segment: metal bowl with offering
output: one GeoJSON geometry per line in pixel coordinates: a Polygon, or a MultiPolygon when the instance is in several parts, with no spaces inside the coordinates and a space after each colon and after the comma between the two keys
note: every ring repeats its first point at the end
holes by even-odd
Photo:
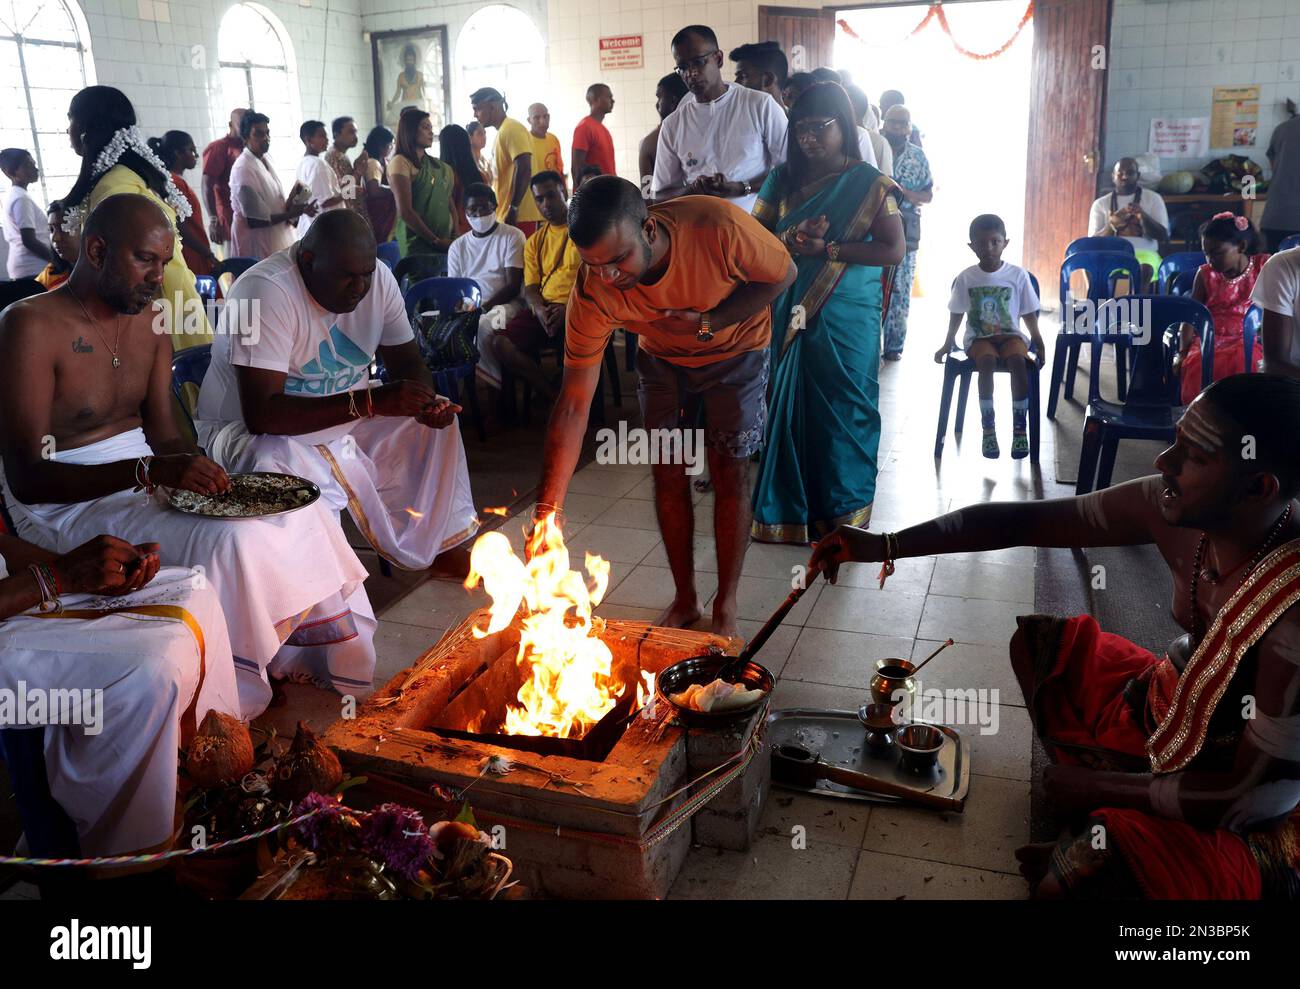
{"type": "Polygon", "coordinates": [[[896,743],[904,768],[918,775],[928,775],[935,771],[944,736],[940,729],[932,725],[917,723],[911,723],[900,728],[896,735],[896,743]]]}
{"type": "Polygon", "coordinates": [[[212,495],[177,489],[170,490],[168,498],[169,506],[181,512],[201,517],[233,520],[263,518],[292,512],[311,505],[321,497],[318,485],[302,477],[274,472],[249,472],[229,475],[230,487],[225,493],[212,495]]]}
{"type": "Polygon", "coordinates": [[[893,706],[887,703],[872,703],[863,704],[859,709],[858,717],[865,729],[865,743],[869,750],[878,754],[888,753],[893,750],[897,725],[892,716],[893,706]]]}

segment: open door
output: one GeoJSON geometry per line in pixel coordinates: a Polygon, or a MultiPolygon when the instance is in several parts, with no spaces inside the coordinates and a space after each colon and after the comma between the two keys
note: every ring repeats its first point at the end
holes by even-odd
{"type": "Polygon", "coordinates": [[[1024,265],[1041,280],[1046,308],[1056,308],[1059,271],[1066,247],[1073,239],[1087,234],[1088,209],[1097,195],[1098,170],[1104,167],[1102,152],[1112,0],[1039,0],[1035,3],[1027,164],[1024,248],[1024,265]]]}
{"type": "Polygon", "coordinates": [[[776,41],[790,60],[790,71],[808,71],[819,66],[829,65],[831,61],[835,28],[833,11],[828,9],[758,6],[758,41],[776,41]]]}

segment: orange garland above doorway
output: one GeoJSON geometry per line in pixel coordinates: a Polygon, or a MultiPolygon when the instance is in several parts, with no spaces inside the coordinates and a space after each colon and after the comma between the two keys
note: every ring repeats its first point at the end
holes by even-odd
{"type": "MultiPolygon", "coordinates": [[[[987,60],[1000,56],[1015,43],[1024,27],[1032,18],[1034,11],[1034,3],[1030,0],[1022,17],[1015,30],[1008,40],[996,49],[986,53],[978,53],[967,50],[954,38],[941,2],[931,3],[923,19],[907,36],[911,37],[917,35],[933,20],[937,20],[938,24],[951,41],[955,50],[964,56],[976,60],[987,60]]],[[[842,18],[837,20],[838,26],[849,36],[866,45],[870,45],[842,18]]]]}

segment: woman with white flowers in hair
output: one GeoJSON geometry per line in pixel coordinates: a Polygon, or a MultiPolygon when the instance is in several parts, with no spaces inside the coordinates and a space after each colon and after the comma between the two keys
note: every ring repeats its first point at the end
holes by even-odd
{"type": "MultiPolygon", "coordinates": [[[[81,170],[73,187],[60,204],[64,212],[64,227],[79,233],[86,217],[100,202],[113,195],[132,193],[147,196],[159,205],[175,228],[190,215],[191,206],[172,181],[166,165],[155,155],[136,126],[136,116],[131,102],[120,90],[105,86],[90,86],[75,94],[68,109],[68,132],[73,150],[82,158],[81,170]]],[[[164,270],[161,314],[170,330],[174,350],[211,342],[211,333],[193,275],[184,261],[182,243],[177,233],[173,255],[164,270]]]]}

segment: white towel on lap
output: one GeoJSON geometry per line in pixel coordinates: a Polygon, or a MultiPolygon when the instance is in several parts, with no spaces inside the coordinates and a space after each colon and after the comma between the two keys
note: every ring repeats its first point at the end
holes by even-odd
{"type": "MultiPolygon", "coordinates": [[[[83,856],[131,853],[168,843],[175,829],[177,758],[183,730],[189,733],[210,709],[239,717],[239,697],[225,621],[216,591],[185,568],[163,568],[147,588],[125,597],[64,596],[64,609],[102,611],[98,617],[37,617],[28,612],[0,623],[0,690],[32,699],[34,691],[75,691],[80,699],[94,696],[83,691],[102,691],[97,720],[90,705],[82,710],[80,725],[66,723],[45,728],[44,753],[51,794],[76,825],[83,856]],[[162,605],[163,613],[106,611],[162,605]],[[192,723],[181,726],[193,700],[192,723]]],[[[3,727],[22,727],[18,711],[12,712],[3,727]]]]}
{"type": "MultiPolygon", "coordinates": [[[[266,672],[295,672],[281,663],[271,666],[286,639],[302,624],[317,616],[330,618],[348,609],[348,600],[367,577],[367,571],[352,551],[328,506],[321,503],[284,515],[254,520],[209,520],[186,515],[130,489],[81,503],[22,505],[13,498],[6,482],[4,492],[20,537],[56,552],[66,552],[100,534],[109,534],[133,543],[158,542],[163,565],[199,567],[220,598],[236,663],[244,718],[254,717],[266,707],[272,697],[266,672]]],[[[59,462],[89,464],[118,461],[151,454],[142,429],[136,429],[88,446],[58,453],[59,462]]],[[[344,677],[354,693],[370,684],[375,655],[367,637],[354,632],[329,659],[329,670],[344,677]]]]}

